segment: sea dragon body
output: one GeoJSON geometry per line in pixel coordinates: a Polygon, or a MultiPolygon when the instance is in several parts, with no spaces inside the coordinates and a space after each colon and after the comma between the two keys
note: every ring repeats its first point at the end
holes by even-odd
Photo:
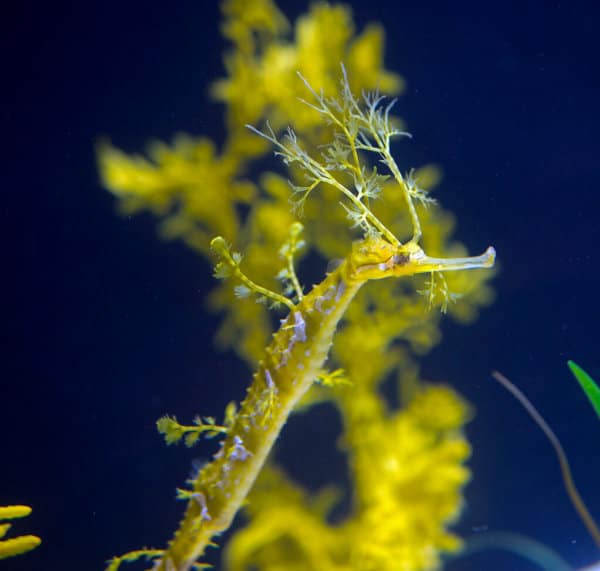
{"type": "Polygon", "coordinates": [[[161,571],[186,571],[193,567],[213,537],[227,529],[246,497],[277,437],[294,407],[309,388],[322,370],[332,344],[336,328],[353,298],[367,281],[389,277],[400,277],[435,271],[448,271],[493,266],[496,252],[490,246],[484,254],[475,257],[443,259],[427,257],[421,248],[412,242],[398,246],[378,236],[372,236],[354,244],[349,256],[296,304],[281,324],[259,365],[240,409],[212,461],[201,470],[193,483],[186,512],[177,532],[155,567],[161,571]]]}

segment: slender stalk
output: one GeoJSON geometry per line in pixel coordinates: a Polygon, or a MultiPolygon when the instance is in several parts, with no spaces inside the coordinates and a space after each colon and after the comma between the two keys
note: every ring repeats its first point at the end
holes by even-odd
{"type": "Polygon", "coordinates": [[[517,399],[545,435],[551,444],[557,456],[565,489],[575,509],[586,528],[598,547],[600,547],[600,529],[588,510],[578,491],[571,473],[570,465],[566,454],[559,439],[536,408],[520,389],[502,374],[497,371],[493,371],[491,375],[497,381],[517,399]]]}

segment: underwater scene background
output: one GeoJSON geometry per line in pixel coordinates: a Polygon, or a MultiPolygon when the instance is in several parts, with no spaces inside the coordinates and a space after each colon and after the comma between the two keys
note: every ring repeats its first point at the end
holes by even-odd
{"type": "MultiPolygon", "coordinates": [[[[253,370],[231,350],[218,349],[213,341],[223,316],[207,308],[207,295],[215,286],[211,265],[180,240],[161,240],[152,214],[118,215],[116,199],[102,187],[95,151],[106,140],[128,153],[141,153],[151,139],[171,142],[177,133],[211,137],[218,146],[226,139],[222,104],[209,98],[209,85],[225,75],[223,56],[229,45],[220,32],[221,15],[218,2],[124,3],[109,0],[101,3],[20,4],[12,6],[5,41],[3,126],[4,336],[1,383],[0,505],[25,504],[34,507],[31,516],[15,523],[10,535],[36,533],[44,543],[33,552],[0,562],[0,569],[102,569],[110,557],[143,546],[163,547],[177,527],[184,508],[174,492],[215,450],[214,442],[200,442],[196,447],[166,446],[155,422],[168,413],[187,423],[196,415],[221,415],[229,401],[242,399],[253,370]]],[[[458,220],[454,235],[474,254],[492,244],[497,250],[497,273],[489,282],[496,295],[468,326],[442,316],[440,342],[419,358],[420,378],[450,384],[474,409],[464,432],[472,448],[462,513],[450,528],[463,539],[490,535],[490,549],[444,559],[444,570],[537,570],[540,566],[493,547],[499,532],[509,532],[544,543],[576,569],[600,560],[600,553],[569,503],[552,447],[515,400],[489,377],[498,368],[524,390],[561,439],[570,460],[577,485],[592,514],[600,518],[600,423],[565,365],[572,358],[599,380],[598,334],[600,275],[598,268],[600,44],[596,34],[597,8],[592,2],[350,2],[357,34],[370,22],[380,22],[385,30],[384,69],[400,75],[406,84],[394,109],[412,136],[391,147],[402,172],[434,163],[443,173],[432,194],[458,220]]],[[[314,492],[333,483],[346,490],[329,520],[343,519],[351,503],[349,471],[340,447],[341,419],[332,404],[324,403],[290,417],[273,455],[293,479],[314,492]]],[[[307,257],[298,269],[306,287],[322,278],[328,260],[307,257]]],[[[290,23],[309,9],[306,1],[277,2],[290,23]]],[[[381,391],[395,404],[394,379],[387,379],[381,391]]],[[[220,550],[211,550],[204,559],[220,567],[220,550]]],[[[231,531],[216,540],[226,546],[231,531]]],[[[254,165],[245,176],[259,173],[254,165]]]]}

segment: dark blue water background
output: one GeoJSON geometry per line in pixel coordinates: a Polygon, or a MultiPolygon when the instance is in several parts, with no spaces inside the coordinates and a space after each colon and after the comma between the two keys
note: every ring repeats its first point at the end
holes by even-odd
{"type": "MultiPolygon", "coordinates": [[[[141,545],[161,545],[170,536],[183,508],[172,497],[189,472],[192,458],[204,452],[164,447],[153,422],[167,411],[189,420],[196,413],[217,414],[231,398],[242,396],[249,374],[241,363],[213,349],[210,341],[219,319],[204,312],[204,295],[211,285],[210,268],[183,244],[159,242],[151,217],[121,218],[115,214],[115,200],[99,187],[92,146],[99,135],[109,135],[116,145],[135,152],[151,137],[167,140],[180,131],[222,138],[221,107],[206,101],[207,84],[222,73],[218,10],[215,2],[106,2],[13,3],[4,15],[1,119],[3,143],[1,181],[3,336],[0,381],[0,503],[23,502],[34,506],[36,512],[16,529],[41,534],[45,544],[34,554],[0,564],[0,569],[99,570],[107,557],[141,545]]],[[[386,64],[406,77],[408,90],[397,106],[415,139],[397,149],[403,168],[435,161],[444,167],[444,180],[436,195],[459,219],[458,237],[475,253],[494,243],[502,268],[496,282],[498,299],[471,328],[446,323],[444,342],[422,364],[426,378],[451,382],[478,410],[468,432],[474,445],[472,480],[460,532],[510,530],[541,540],[578,567],[599,557],[564,494],[556,462],[548,443],[515,401],[489,379],[489,370],[499,368],[521,385],[559,434],[571,458],[577,482],[592,511],[600,518],[600,424],[565,368],[566,359],[575,359],[598,379],[600,375],[598,340],[599,299],[600,71],[595,2],[369,2],[352,2],[357,22],[384,21],[388,34],[386,64]]],[[[280,448],[294,475],[316,487],[340,477],[344,469],[335,463],[335,413],[318,409],[308,429],[299,417],[291,423],[280,448]],[[325,463],[320,469],[304,460],[307,455],[325,463]]],[[[519,560],[492,552],[452,564],[451,570],[537,569],[519,560]]],[[[305,9],[297,0],[282,7],[293,17],[305,9]]]]}

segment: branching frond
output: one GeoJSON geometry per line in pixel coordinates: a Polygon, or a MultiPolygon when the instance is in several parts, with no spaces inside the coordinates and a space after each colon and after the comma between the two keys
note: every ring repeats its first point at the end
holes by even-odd
{"type": "Polygon", "coordinates": [[[218,435],[227,433],[229,427],[218,425],[213,417],[200,417],[198,416],[194,418],[194,425],[182,425],[177,422],[176,418],[167,415],[160,418],[156,423],[159,433],[163,434],[168,445],[178,442],[183,439],[187,447],[191,447],[196,444],[200,437],[212,438],[218,435]]]}
{"type": "Polygon", "coordinates": [[[320,371],[318,375],[315,380],[317,383],[327,387],[335,387],[345,385],[351,385],[352,383],[343,369],[339,368],[332,371],[325,370],[320,371]]]}
{"type": "Polygon", "coordinates": [[[132,563],[140,560],[153,561],[163,556],[165,552],[164,550],[148,549],[141,549],[126,553],[120,556],[114,557],[108,562],[108,566],[105,571],[117,571],[120,567],[122,563],[132,563]]]}
{"type": "Polygon", "coordinates": [[[350,114],[343,101],[326,99],[308,86],[317,101],[318,105],[309,104],[312,108],[325,115],[338,131],[334,136],[331,144],[325,146],[320,159],[313,158],[301,145],[295,132],[289,128],[281,139],[277,137],[269,123],[266,124],[266,131],[261,131],[248,124],[249,129],[270,141],[275,146],[275,155],[281,157],[285,165],[297,164],[305,177],[305,185],[292,185],[292,199],[296,212],[302,213],[303,206],[310,193],[320,184],[330,185],[338,190],[350,203],[349,207],[344,205],[346,209],[356,213],[361,222],[355,225],[361,227],[367,233],[378,233],[392,243],[399,243],[394,235],[374,214],[365,202],[368,197],[364,190],[376,195],[376,185],[372,182],[381,180],[373,176],[369,185],[364,178],[365,166],[360,162],[356,149],[357,129],[347,123],[344,117],[350,118],[350,114]],[[351,188],[336,176],[336,172],[351,170],[354,180],[359,183],[351,188]]]}
{"type": "Polygon", "coordinates": [[[303,225],[296,221],[291,225],[288,238],[279,251],[279,256],[285,263],[285,267],[278,273],[277,277],[282,283],[284,287],[284,294],[288,296],[293,294],[300,302],[303,298],[303,291],[298,279],[294,265],[294,256],[305,246],[305,242],[300,238],[303,231],[303,225]]]}
{"type": "Polygon", "coordinates": [[[418,202],[428,204],[432,201],[416,183],[410,172],[405,180],[390,152],[391,138],[398,136],[411,136],[398,128],[391,112],[396,100],[388,100],[376,91],[363,94],[361,99],[357,99],[351,90],[345,69],[342,65],[341,91],[338,97],[326,97],[322,91],[316,91],[302,75],[298,74],[312,97],[312,101],[301,99],[304,104],[320,114],[333,129],[331,141],[321,147],[320,157],[314,157],[303,147],[294,131],[290,127],[280,139],[267,121],[264,132],[248,125],[249,129],[271,142],[275,148],[275,155],[281,157],[285,165],[298,165],[304,176],[303,184],[292,184],[292,202],[297,213],[301,216],[306,199],[321,184],[333,186],[346,198],[342,203],[354,227],[359,227],[367,234],[378,234],[393,244],[399,244],[398,238],[373,214],[368,202],[379,197],[383,182],[391,175],[396,182],[406,201],[413,227],[412,242],[419,242],[421,235],[421,226],[414,204],[418,202]],[[380,162],[390,174],[381,173],[378,168],[369,166],[360,153],[374,153],[380,162]],[[351,184],[347,184],[349,172],[351,184]]]}
{"type": "Polygon", "coordinates": [[[414,200],[422,204],[426,207],[437,202],[435,199],[429,196],[428,192],[420,187],[419,188],[418,182],[415,176],[415,170],[411,169],[408,174],[405,178],[405,182],[407,191],[414,200]]]}
{"type": "Polygon", "coordinates": [[[293,303],[284,296],[257,284],[244,274],[240,267],[242,258],[241,254],[231,251],[231,248],[224,238],[218,236],[213,239],[210,244],[211,250],[221,259],[215,266],[214,276],[219,279],[234,278],[242,282],[234,287],[234,292],[237,298],[246,298],[253,294],[256,295],[258,303],[266,303],[273,307],[277,307],[281,305],[286,305],[291,312],[295,307],[293,303]]]}

